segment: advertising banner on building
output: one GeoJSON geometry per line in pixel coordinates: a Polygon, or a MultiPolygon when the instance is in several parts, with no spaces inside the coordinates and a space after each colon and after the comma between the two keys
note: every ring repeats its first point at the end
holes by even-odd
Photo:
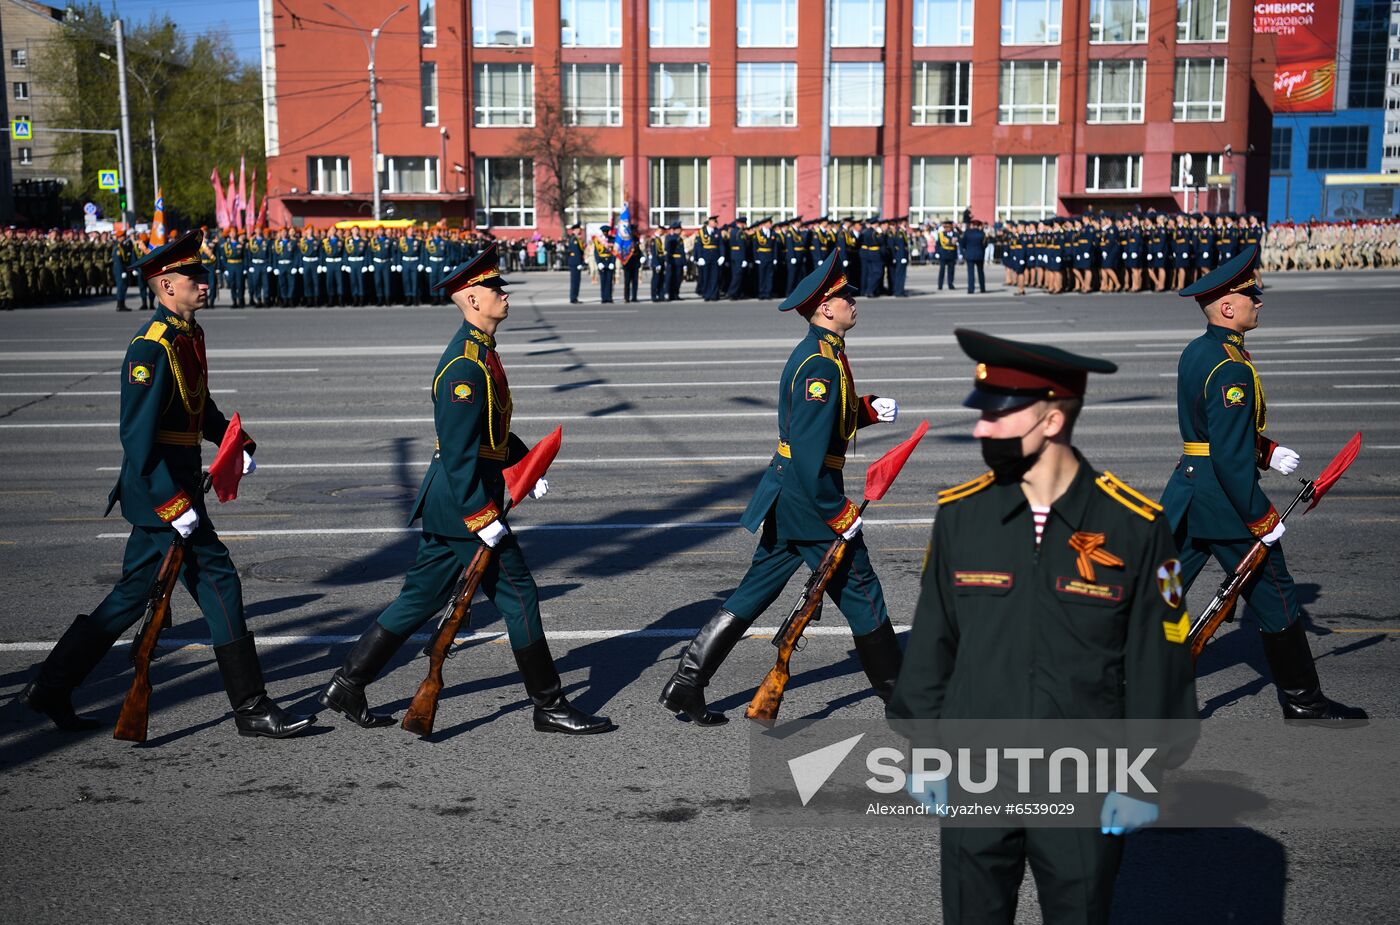
{"type": "Polygon", "coordinates": [[[1270,0],[1254,4],[1254,30],[1256,34],[1275,34],[1277,60],[1274,84],[1276,112],[1328,112],[1334,109],[1340,0],[1270,0]]]}

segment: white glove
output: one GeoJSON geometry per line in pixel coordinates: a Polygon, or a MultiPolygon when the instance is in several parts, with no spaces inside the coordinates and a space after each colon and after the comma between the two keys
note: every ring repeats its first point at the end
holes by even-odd
{"type": "Polygon", "coordinates": [[[698,266],[705,266],[706,262],[705,258],[701,257],[696,260],[698,266]]]}
{"type": "Polygon", "coordinates": [[[549,484],[546,478],[540,478],[529,492],[529,498],[537,500],[544,497],[549,492],[549,484]]]}
{"type": "Polygon", "coordinates": [[[179,533],[182,538],[189,538],[199,523],[199,516],[194,508],[190,507],[181,515],[171,522],[171,526],[179,533]]]}
{"type": "Polygon", "coordinates": [[[843,268],[848,266],[849,264],[847,260],[843,260],[842,263],[843,268]]]}
{"type": "Polygon", "coordinates": [[[748,260],[743,260],[741,264],[741,268],[746,268],[749,264],[748,260]]]}
{"type": "Polygon", "coordinates": [[[493,521],[477,532],[477,536],[490,548],[495,548],[510,531],[504,521],[498,519],[493,521]]]}
{"type": "Polygon", "coordinates": [[[721,256],[717,258],[717,265],[722,266],[725,262],[725,257],[721,256]]]}
{"type": "Polygon", "coordinates": [[[243,467],[242,474],[247,475],[253,473],[256,469],[256,463],[251,455],[245,449],[243,452],[243,467]]]}
{"type": "Polygon", "coordinates": [[[1125,835],[1156,822],[1159,816],[1159,810],[1156,804],[1128,797],[1116,792],[1111,792],[1106,797],[1101,809],[1101,833],[1105,835],[1125,835]]]}
{"type": "Polygon", "coordinates": [[[795,265],[797,262],[796,258],[790,258],[790,264],[791,264],[795,265]]]}
{"type": "Polygon", "coordinates": [[[1289,448],[1279,445],[1272,451],[1269,461],[1269,467],[1284,475],[1288,475],[1295,471],[1301,459],[1298,453],[1289,448]]]}
{"type": "Polygon", "coordinates": [[[891,398],[877,398],[871,401],[871,408],[876,412],[877,420],[883,423],[894,423],[898,414],[898,402],[891,398]]]}
{"type": "Polygon", "coordinates": [[[273,275],[280,275],[280,270],[273,269],[272,272],[273,275]]]}
{"type": "Polygon", "coordinates": [[[1271,547],[1283,536],[1286,531],[1286,525],[1281,521],[1268,533],[1260,538],[1266,547],[1271,547]]]}
{"type": "Polygon", "coordinates": [[[857,516],[855,520],[841,535],[844,540],[849,541],[853,540],[862,531],[863,522],[861,517],[857,516]]]}

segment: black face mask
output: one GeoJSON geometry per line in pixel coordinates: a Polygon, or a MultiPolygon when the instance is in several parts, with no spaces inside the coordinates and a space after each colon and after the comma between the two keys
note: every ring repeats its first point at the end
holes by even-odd
{"type": "Polygon", "coordinates": [[[992,438],[980,438],[983,459],[992,471],[997,484],[1017,484],[1035,463],[1043,452],[1044,446],[1033,455],[1026,455],[1022,449],[1022,440],[1044,420],[1043,415],[1020,437],[992,438]]]}

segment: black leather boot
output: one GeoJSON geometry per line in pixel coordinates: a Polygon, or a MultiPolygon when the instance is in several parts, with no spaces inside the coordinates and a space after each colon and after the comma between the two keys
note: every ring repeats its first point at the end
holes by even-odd
{"type": "Polygon", "coordinates": [[[902,664],[902,656],[892,624],[888,620],[870,634],[854,636],[854,643],[859,660],[876,694],[886,703],[890,701],[902,664]]]}
{"type": "Polygon", "coordinates": [[[408,637],[388,631],[376,621],[357,641],[342,666],[332,677],[327,686],[319,696],[319,700],[325,707],[343,715],[364,729],[388,726],[394,724],[394,716],[386,714],[376,714],[370,711],[365,694],[365,687],[372,682],[408,637]]]}
{"type": "Polygon", "coordinates": [[[1285,720],[1340,728],[1367,724],[1368,716],[1364,710],[1344,705],[1331,700],[1322,693],[1312,655],[1301,620],[1296,620],[1281,633],[1260,632],[1263,647],[1280,699],[1285,720]]]}
{"type": "Polygon", "coordinates": [[[18,699],[33,710],[47,716],[60,729],[68,732],[89,731],[99,727],[100,721],[76,714],[71,703],[71,694],[93,670],[114,643],[117,637],[92,624],[86,615],[79,615],[65,632],[43,663],[36,679],[21,692],[18,699]]]}
{"type": "Polygon", "coordinates": [[[591,716],[570,705],[561,691],[562,685],[546,640],[541,639],[523,649],[515,650],[514,654],[527,692],[534,704],[533,719],[535,731],[583,735],[608,732],[617,728],[608,718],[591,716]]]}
{"type": "Polygon", "coordinates": [[[743,636],[749,625],[728,611],[722,610],[698,632],[681,656],[679,666],[662,691],[659,702],[673,713],[684,713],[697,725],[712,726],[728,723],[728,718],[722,713],[708,711],[703,690],[732,649],[743,636]]]}
{"type": "Polygon", "coordinates": [[[253,635],[249,633],[228,643],[214,647],[216,658],[234,714],[239,735],[285,738],[299,734],[312,725],[316,717],[305,717],[288,714],[267,696],[253,635]]]}

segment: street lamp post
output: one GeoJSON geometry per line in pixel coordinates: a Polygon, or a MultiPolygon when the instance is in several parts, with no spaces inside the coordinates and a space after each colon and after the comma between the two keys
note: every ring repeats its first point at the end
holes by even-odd
{"type": "MultiPolygon", "coordinates": [[[[130,141],[131,137],[126,75],[123,24],[121,18],[113,21],[119,78],[120,113],[123,136],[122,143],[124,164],[129,171],[132,165],[130,141]]],[[[126,192],[127,213],[133,218],[136,213],[135,199],[130,176],[123,176],[120,181],[126,192]]],[[[124,213],[123,218],[129,221],[128,215],[124,213]]]]}
{"type": "Polygon", "coordinates": [[[379,106],[375,65],[375,59],[378,39],[390,20],[409,7],[408,3],[403,4],[392,12],[374,29],[365,36],[365,30],[350,16],[330,2],[324,2],[325,7],[345,19],[359,34],[366,47],[368,57],[369,93],[371,108],[371,166],[373,198],[373,214],[376,221],[381,220],[381,196],[379,162],[379,106]]]}
{"type": "MultiPolygon", "coordinates": [[[[159,195],[160,186],[159,181],[157,147],[154,117],[155,98],[150,86],[144,78],[136,71],[130,71],[129,76],[136,78],[147,95],[149,107],[149,130],[151,145],[152,166],[153,174],[153,203],[159,195]]],[[[104,52],[98,52],[99,57],[115,63],[111,55],[104,52]]]]}

